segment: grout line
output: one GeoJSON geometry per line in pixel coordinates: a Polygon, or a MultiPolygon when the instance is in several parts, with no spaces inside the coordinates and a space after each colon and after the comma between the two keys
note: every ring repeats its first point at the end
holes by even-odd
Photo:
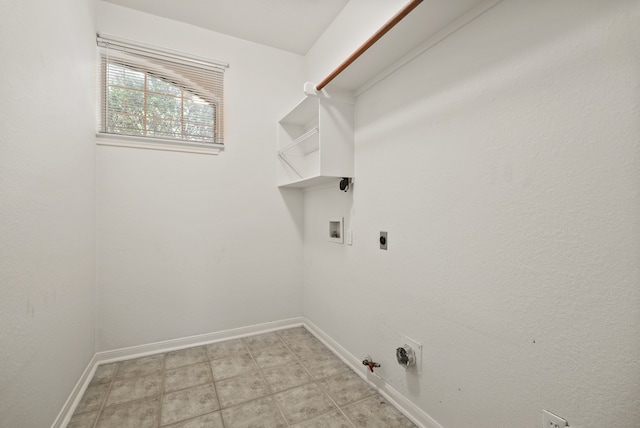
{"type": "MultiPolygon", "coordinates": [[[[288,344],[284,340],[280,339],[285,343],[285,347],[293,354],[296,359],[298,364],[307,372],[312,380],[312,383],[316,383],[321,390],[325,393],[334,405],[338,410],[345,418],[352,427],[356,428],[352,421],[351,421],[337,404],[333,398],[325,390],[320,383],[311,372],[305,365],[299,357],[290,349],[288,344]]],[[[335,410],[331,410],[326,412],[307,420],[308,421],[327,414],[332,412],[335,410]]],[[[330,351],[327,347],[323,344],[323,347],[330,351]]],[[[292,340],[292,342],[296,342],[297,340],[292,340]]],[[[325,378],[331,377],[330,375],[325,378]]],[[[298,340],[304,340],[303,338],[298,340]]],[[[309,331],[305,329],[305,331],[309,331]]]]}
{"type": "MultiPolygon", "coordinates": [[[[379,394],[376,392],[375,394],[344,406],[339,406],[337,403],[323,387],[320,383],[318,383],[320,387],[331,400],[338,409],[339,411],[347,421],[351,427],[356,428],[355,424],[347,415],[344,411],[342,407],[347,407],[360,402],[371,398],[379,394]]],[[[326,349],[340,361],[340,363],[344,364],[339,356],[338,356],[321,341],[310,331],[304,327],[307,332],[311,334],[313,338],[319,341],[323,346],[326,349]]],[[[351,367],[345,364],[347,371],[353,373],[357,374],[351,367]]],[[[340,373],[333,375],[321,378],[323,379],[327,379],[334,376],[338,376],[342,373],[340,373]]],[[[305,368],[310,374],[315,378],[305,366],[305,368]]]]}
{"type": "MultiPolygon", "coordinates": [[[[177,392],[184,391],[184,390],[209,384],[213,382],[213,380],[211,382],[205,382],[191,385],[183,387],[169,391],[165,391],[163,390],[163,394],[169,394],[177,392]]],[[[196,363],[192,364],[185,365],[166,370],[164,376],[166,376],[166,372],[169,371],[177,370],[198,365],[208,365],[210,368],[210,361],[201,361],[196,363]]],[[[163,381],[164,384],[164,378],[163,381]]]]}
{"type": "Polygon", "coordinates": [[[191,347],[165,353],[165,357],[163,363],[163,376],[161,400],[161,408],[162,406],[162,399],[165,393],[165,386],[166,375],[167,371],[178,370],[185,368],[203,364],[208,367],[208,369],[211,375],[211,381],[188,386],[168,392],[165,394],[171,394],[193,388],[206,386],[210,384],[213,386],[216,397],[216,401],[218,405],[218,409],[211,411],[207,411],[204,413],[200,413],[172,423],[172,424],[181,423],[201,417],[213,413],[220,412],[221,421],[222,418],[220,401],[215,383],[211,366],[211,360],[209,360],[206,345],[196,345],[191,347]],[[178,366],[168,369],[166,367],[167,355],[174,352],[178,352],[193,349],[203,348],[205,355],[205,361],[196,361],[191,363],[178,366]]]}
{"type": "MultiPolygon", "coordinates": [[[[224,408],[231,408],[264,398],[271,398],[288,428],[292,426],[286,417],[282,408],[276,399],[274,395],[306,385],[316,384],[320,389],[331,401],[335,408],[311,418],[297,422],[297,424],[314,419],[338,410],[350,425],[354,428],[356,427],[343,410],[320,383],[321,380],[341,375],[339,373],[317,379],[303,361],[313,361],[313,355],[304,355],[298,356],[290,347],[288,341],[292,344],[309,339],[315,339],[332,355],[338,357],[309,330],[302,326],[305,331],[312,336],[289,338],[285,341],[278,331],[290,330],[286,329],[274,331],[280,343],[295,359],[294,363],[288,362],[270,367],[260,368],[254,356],[254,352],[279,345],[273,345],[258,347],[252,351],[247,345],[244,338],[238,338],[244,349],[252,360],[259,374],[269,393],[264,396],[233,404],[224,408]],[[309,376],[310,381],[275,392],[267,381],[263,372],[263,370],[299,364],[309,376]]],[[[218,411],[224,427],[227,425],[222,416],[223,407],[221,402],[213,372],[212,362],[226,358],[233,358],[236,351],[228,356],[213,359],[209,358],[207,345],[195,345],[186,349],[204,347],[206,361],[197,362],[178,367],[176,369],[192,366],[206,362],[208,366],[219,407],[218,411]]],[[[152,355],[162,355],[161,384],[159,399],[159,407],[158,426],[162,425],[163,398],[165,394],[165,387],[167,352],[160,352],[152,355]]],[[[96,427],[101,416],[114,383],[123,365],[124,361],[113,363],[118,364],[110,381],[106,395],[98,412],[92,428],[96,427]]],[[[344,406],[348,407],[370,399],[376,395],[375,394],[344,406]]],[[[118,404],[123,405],[149,399],[150,397],[118,404]]],[[[231,379],[240,376],[250,374],[250,372],[236,375],[221,380],[231,379]]],[[[205,384],[194,385],[174,391],[176,392],[205,384]]],[[[347,366],[349,372],[355,372],[352,368],[347,366]]],[[[134,376],[128,379],[138,378],[143,376],[134,376]]],[[[199,415],[189,419],[193,419],[203,415],[199,415]]],[[[221,341],[216,343],[222,343],[226,341],[221,341]]],[[[134,358],[127,361],[138,359],[134,358]]]]}
{"type": "Polygon", "coordinates": [[[222,422],[223,428],[225,428],[226,424],[223,417],[222,410],[222,406],[216,384],[213,374],[212,366],[211,364],[212,360],[209,360],[208,350],[205,345],[205,354],[207,358],[207,363],[211,376],[212,382],[216,396],[217,404],[218,402],[218,408],[217,412],[219,412],[220,420],[222,422]]]}
{"type": "MultiPolygon", "coordinates": [[[[342,409],[328,392],[322,385],[319,381],[318,385],[322,391],[326,394],[339,411],[353,428],[356,428],[352,421],[347,416],[342,409]]],[[[339,374],[335,376],[339,376],[341,374],[339,374]]]]}
{"type": "MultiPolygon", "coordinates": [[[[380,399],[384,399],[384,397],[383,397],[377,393],[374,394],[366,397],[350,403],[342,407],[348,407],[359,404],[372,399],[375,398],[379,401],[380,399]]],[[[385,402],[387,401],[386,399],[385,402]]]]}
{"type": "MultiPolygon", "coordinates": [[[[116,363],[116,369],[113,374],[111,380],[110,380],[108,389],[100,408],[97,413],[96,418],[92,427],[93,428],[97,427],[98,422],[106,405],[106,401],[108,400],[114,381],[115,382],[117,374],[120,369],[120,363],[116,363]]],[[[90,382],[94,379],[92,379],[88,382],[90,382]]],[[[95,371],[94,376],[95,378],[95,371]]],[[[85,392],[86,395],[86,389],[85,392]]],[[[99,369],[99,364],[98,367],[99,369]]]]}
{"type": "Polygon", "coordinates": [[[164,392],[166,372],[166,353],[163,353],[163,357],[161,373],[161,383],[159,399],[158,419],[158,427],[162,426],[163,403],[164,392]]]}
{"type": "MultiPolygon", "coordinates": [[[[250,349],[245,345],[251,357],[254,362],[263,381],[267,388],[271,393],[267,396],[272,398],[272,402],[274,403],[286,425],[290,427],[291,425],[286,417],[282,408],[278,403],[277,399],[275,399],[275,393],[267,381],[262,371],[262,368],[258,364],[250,349]]],[[[286,345],[280,336],[276,332],[276,336],[281,343],[286,347],[286,345]]]]}
{"type": "MultiPolygon", "coordinates": [[[[299,364],[309,375],[310,381],[281,390],[276,392],[272,390],[263,373],[264,370],[286,366],[292,364],[287,362],[278,365],[262,368],[258,365],[250,348],[244,342],[242,342],[245,349],[251,358],[257,368],[259,373],[265,384],[269,389],[270,393],[261,397],[255,398],[239,403],[234,404],[225,408],[235,407],[241,405],[257,400],[265,398],[272,398],[281,414],[285,422],[289,426],[291,426],[280,406],[274,396],[277,394],[306,385],[314,383],[318,381],[315,377],[311,375],[302,362],[290,348],[286,342],[278,335],[281,345],[274,345],[259,347],[254,349],[254,352],[270,348],[274,348],[280,346],[284,346],[293,356],[299,364]]],[[[232,379],[233,378],[249,374],[251,373],[242,373],[222,380],[232,379]]],[[[336,410],[333,409],[320,415],[316,415],[311,419],[336,410]]],[[[293,342],[306,339],[307,338],[300,338],[302,339],[293,340],[293,342]]],[[[218,358],[210,361],[212,362],[221,358],[218,358]]],[[[222,357],[225,358],[232,358],[230,357],[222,357]]],[[[305,421],[301,421],[297,423],[304,422],[305,421]]]]}
{"type": "MultiPolygon", "coordinates": [[[[221,379],[217,380],[214,377],[214,384],[218,382],[222,382],[239,377],[255,374],[255,369],[247,372],[242,372],[238,374],[221,379]]],[[[227,406],[222,406],[222,403],[220,401],[220,410],[234,407],[245,404],[251,401],[271,396],[273,394],[268,394],[257,398],[254,398],[244,401],[227,406]]],[[[242,344],[246,353],[252,360],[259,372],[259,368],[258,366],[246,345],[242,341],[242,344]]],[[[212,363],[219,360],[228,359],[235,359],[235,355],[230,355],[219,358],[211,359],[208,362],[212,363]]],[[[216,388],[216,394],[217,392],[217,386],[216,388]]]]}
{"type": "Polygon", "coordinates": [[[344,412],[342,409],[342,407],[337,404],[337,403],[322,386],[322,385],[319,384],[320,389],[326,394],[336,407],[338,410],[352,427],[356,428],[352,421],[348,417],[344,412]]]}

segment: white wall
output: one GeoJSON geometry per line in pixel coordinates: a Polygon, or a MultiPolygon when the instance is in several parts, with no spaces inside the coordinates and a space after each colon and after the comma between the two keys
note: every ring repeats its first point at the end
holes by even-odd
{"type": "Polygon", "coordinates": [[[275,135],[277,118],[301,98],[304,73],[304,57],[102,2],[99,8],[98,31],[189,53],[229,61],[230,65],[225,77],[225,152],[215,156],[100,146],[97,154],[98,270],[97,275],[98,295],[97,300],[98,350],[106,350],[240,327],[299,316],[302,312],[302,196],[295,192],[280,192],[275,185],[275,135]]]}
{"type": "Polygon", "coordinates": [[[0,427],[48,427],[54,420],[94,353],[95,204],[94,84],[95,44],[95,2],[78,0],[19,2],[1,0],[0,5],[0,95],[0,293],[0,427]]]}
{"type": "MultiPolygon", "coordinates": [[[[344,194],[332,188],[305,193],[304,315],[358,357],[370,354],[382,363],[379,375],[445,427],[540,427],[543,407],[565,417],[573,427],[640,427],[640,195],[637,190],[640,177],[640,4],[636,1],[506,1],[360,96],[356,105],[356,180],[353,193],[344,194]],[[424,344],[423,378],[408,377],[395,361],[395,350],[403,333],[424,344]],[[355,234],[353,247],[326,242],[325,234],[328,217],[343,215],[355,234]],[[389,251],[377,249],[378,231],[389,231],[389,251]]],[[[323,56],[310,51],[310,60],[323,56]]]]}
{"type": "Polygon", "coordinates": [[[405,0],[350,0],[344,8],[305,56],[307,67],[307,81],[317,83],[322,80],[348,57],[352,53],[366,41],[407,3],[405,0]]]}

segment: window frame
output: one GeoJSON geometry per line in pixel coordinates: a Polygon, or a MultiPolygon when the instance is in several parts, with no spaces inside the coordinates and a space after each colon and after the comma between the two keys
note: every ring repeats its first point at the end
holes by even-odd
{"type": "MultiPolygon", "coordinates": [[[[227,62],[205,58],[127,40],[98,32],[96,41],[98,46],[98,95],[97,100],[98,128],[96,134],[96,144],[101,145],[210,154],[217,154],[224,149],[223,135],[224,123],[224,73],[229,66],[227,62]],[[161,79],[191,94],[202,98],[214,107],[214,142],[205,142],[149,136],[142,136],[105,132],[108,112],[106,99],[109,85],[107,79],[107,69],[109,57],[107,52],[117,52],[133,58],[139,56],[136,63],[128,64],[120,59],[114,60],[113,62],[161,79]],[[183,67],[192,67],[199,72],[216,72],[214,92],[208,87],[200,89],[192,80],[184,79],[184,85],[174,73],[164,74],[158,68],[162,69],[163,61],[183,67]],[[155,64],[150,67],[144,67],[145,59],[149,60],[148,64],[155,64]],[[208,97],[203,97],[201,93],[208,93],[208,97]]],[[[149,115],[145,106],[145,116],[149,115]]],[[[147,93],[146,86],[143,91],[147,93]]]]}

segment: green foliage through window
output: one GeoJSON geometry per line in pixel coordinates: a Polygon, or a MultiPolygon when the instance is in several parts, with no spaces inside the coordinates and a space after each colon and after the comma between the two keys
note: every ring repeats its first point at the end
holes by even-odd
{"type": "Polygon", "coordinates": [[[106,108],[103,112],[105,123],[104,132],[118,134],[180,140],[205,143],[216,143],[216,113],[217,105],[206,100],[177,83],[172,82],[149,71],[144,71],[113,61],[108,61],[105,65],[105,92],[106,108]]]}

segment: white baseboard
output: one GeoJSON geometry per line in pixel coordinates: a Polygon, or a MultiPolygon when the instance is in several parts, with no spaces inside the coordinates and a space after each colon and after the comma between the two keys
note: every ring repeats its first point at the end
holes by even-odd
{"type": "Polygon", "coordinates": [[[283,320],[271,322],[233,329],[210,333],[169,340],[108,351],[98,352],[96,356],[98,364],[103,364],[141,357],[158,353],[166,352],[207,344],[243,337],[304,325],[305,318],[300,317],[283,320]]]}
{"type": "Polygon", "coordinates": [[[369,375],[359,359],[353,355],[309,320],[303,317],[289,319],[222,331],[130,347],[96,353],[81,376],[51,428],[62,428],[66,427],[99,365],[202,345],[265,333],[300,326],[304,326],[368,383],[374,387],[381,395],[421,428],[444,428],[432,418],[379,377],[369,375]]]}
{"type": "Polygon", "coordinates": [[[299,317],[289,319],[233,329],[158,342],[96,353],[89,363],[51,427],[52,428],[63,428],[67,426],[77,406],[99,365],[115,362],[196,346],[260,334],[304,325],[305,318],[299,317]]]}
{"type": "Polygon", "coordinates": [[[86,389],[95,372],[97,366],[96,361],[96,354],[91,359],[89,363],[73,389],[58,415],[54,421],[51,427],[56,428],[66,427],[86,389]]]}
{"type": "Polygon", "coordinates": [[[388,383],[378,376],[370,375],[360,359],[356,357],[348,351],[308,319],[305,319],[304,323],[305,327],[338,356],[344,362],[350,367],[364,380],[372,386],[387,400],[397,408],[414,423],[421,428],[443,428],[439,423],[392,387],[388,383]]]}

